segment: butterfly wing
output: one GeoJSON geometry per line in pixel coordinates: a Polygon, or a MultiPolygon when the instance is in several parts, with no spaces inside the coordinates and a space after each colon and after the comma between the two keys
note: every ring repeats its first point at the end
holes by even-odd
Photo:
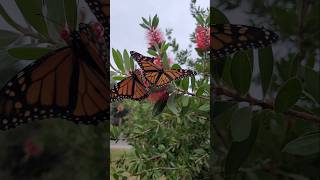
{"type": "Polygon", "coordinates": [[[65,47],[52,52],[36,61],[36,62],[28,66],[21,71],[6,84],[0,91],[0,129],[4,130],[15,127],[19,125],[30,121],[51,118],[61,118],[70,120],[76,123],[96,124],[100,121],[109,120],[109,97],[107,96],[109,89],[105,80],[106,72],[103,64],[99,55],[93,56],[96,46],[90,46],[86,40],[81,41],[82,33],[74,32],[71,37],[72,43],[69,47],[65,47]]]}
{"type": "Polygon", "coordinates": [[[155,59],[156,58],[148,57],[144,56],[136,52],[132,51],[130,52],[131,56],[137,61],[139,65],[143,70],[144,76],[147,81],[153,85],[157,87],[162,87],[169,84],[171,82],[185,77],[192,76],[196,75],[196,72],[190,70],[178,69],[177,70],[173,69],[169,69],[165,70],[160,66],[156,64],[153,63],[155,59]]]}
{"type": "Polygon", "coordinates": [[[271,31],[264,28],[258,28],[250,26],[241,25],[227,24],[216,24],[210,26],[211,55],[214,58],[220,58],[237,51],[245,50],[251,48],[258,48],[267,46],[274,42],[278,39],[278,35],[271,31]]]}
{"type": "Polygon", "coordinates": [[[140,73],[136,69],[136,71],[131,73],[131,75],[122,80],[116,84],[116,85],[111,91],[111,100],[114,101],[123,99],[142,100],[149,96],[149,92],[150,90],[144,85],[142,77],[140,73]]]}

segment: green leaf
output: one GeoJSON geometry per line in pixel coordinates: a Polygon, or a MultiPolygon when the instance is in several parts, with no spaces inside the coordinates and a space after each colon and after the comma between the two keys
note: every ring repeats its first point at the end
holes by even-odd
{"type": "Polygon", "coordinates": [[[77,23],[77,6],[78,8],[77,4],[78,0],[64,0],[64,10],[66,14],[66,18],[68,25],[70,29],[76,29],[77,23]]]}
{"type": "MultiPolygon", "coordinates": [[[[50,37],[54,37],[58,39],[60,36],[60,34],[59,34],[62,29],[64,24],[65,24],[65,11],[63,11],[64,9],[64,0],[46,0],[47,9],[47,13],[45,18],[47,19],[48,26],[50,37]]],[[[73,28],[75,28],[74,26],[73,28]]]]}
{"type": "Polygon", "coordinates": [[[154,106],[153,109],[152,113],[153,117],[157,116],[157,115],[161,114],[165,107],[167,103],[167,100],[169,99],[162,100],[162,99],[158,101],[157,101],[154,106]]]}
{"type": "Polygon", "coordinates": [[[181,85],[183,90],[187,91],[189,87],[189,78],[187,77],[185,78],[181,81],[181,85]]]}
{"type": "Polygon", "coordinates": [[[285,112],[286,111],[297,102],[300,97],[302,93],[302,86],[300,82],[297,78],[292,78],[287,81],[280,87],[277,95],[275,101],[275,111],[279,113],[285,112]]]}
{"type": "Polygon", "coordinates": [[[176,99],[176,95],[174,92],[168,99],[167,106],[170,111],[176,115],[180,114],[179,113],[179,110],[177,108],[176,99]]]}
{"type": "Polygon", "coordinates": [[[242,52],[238,52],[234,57],[231,63],[231,75],[232,83],[235,89],[241,93],[239,94],[246,95],[249,90],[251,82],[252,70],[250,62],[246,54],[242,52]]]}
{"type": "Polygon", "coordinates": [[[150,49],[146,52],[149,54],[153,56],[158,56],[157,52],[151,49],[150,49]]]}
{"type": "Polygon", "coordinates": [[[14,32],[4,30],[0,30],[0,48],[6,47],[7,46],[16,40],[20,35],[14,32]]]}
{"type": "Polygon", "coordinates": [[[125,78],[127,77],[121,76],[112,76],[113,79],[117,81],[120,81],[124,79],[125,78]]]}
{"type": "Polygon", "coordinates": [[[313,96],[320,105],[320,72],[318,72],[309,67],[305,67],[305,79],[304,84],[305,90],[313,96]]]}
{"type": "Polygon", "coordinates": [[[0,3],[0,15],[6,22],[7,23],[14,28],[18,30],[20,30],[20,25],[19,25],[9,16],[5,10],[5,9],[0,3]]]}
{"type": "Polygon", "coordinates": [[[205,26],[205,21],[202,16],[202,14],[201,16],[200,14],[196,16],[197,23],[203,26],[204,24],[205,26]]]}
{"type": "Polygon", "coordinates": [[[181,96],[181,102],[183,107],[187,107],[189,104],[189,96],[181,96]]]}
{"type": "Polygon", "coordinates": [[[206,86],[205,85],[201,85],[203,86],[199,87],[196,93],[196,96],[200,96],[205,92],[206,86]]]}
{"type": "Polygon", "coordinates": [[[225,173],[226,175],[230,175],[235,174],[248,157],[255,143],[257,136],[259,128],[259,123],[264,116],[265,116],[265,112],[263,111],[253,117],[253,118],[249,120],[252,121],[252,128],[250,128],[250,133],[248,137],[247,138],[240,142],[232,142],[231,147],[227,155],[225,169],[225,173]]]}
{"type": "Polygon", "coordinates": [[[118,54],[118,51],[112,48],[112,53],[114,61],[120,71],[123,73],[125,72],[125,69],[124,69],[122,56],[120,52],[118,54]]]}
{"type": "Polygon", "coordinates": [[[193,92],[196,87],[196,80],[194,76],[192,76],[191,79],[191,88],[193,92]]]}
{"type": "Polygon", "coordinates": [[[210,105],[208,104],[205,104],[201,105],[198,109],[199,111],[203,111],[208,112],[210,109],[210,105]]]}
{"type": "Polygon", "coordinates": [[[149,30],[149,27],[147,25],[140,23],[142,24],[138,24],[143,28],[149,30]]]}
{"type": "Polygon", "coordinates": [[[259,56],[259,66],[261,81],[263,93],[264,97],[265,96],[270,85],[272,77],[273,72],[273,68],[274,62],[272,48],[270,47],[261,49],[258,50],[259,56]]]}
{"type": "Polygon", "coordinates": [[[298,138],[290,142],[286,145],[285,146],[282,151],[285,152],[289,153],[289,154],[306,156],[308,155],[319,154],[320,152],[320,131],[318,131],[314,133],[309,133],[298,138]]]}
{"type": "Polygon", "coordinates": [[[27,22],[34,27],[37,31],[38,32],[43,35],[46,36],[48,35],[48,31],[47,26],[45,20],[41,15],[43,14],[41,0],[27,0],[29,1],[21,0],[16,0],[16,3],[27,22]]]}
{"type": "Polygon", "coordinates": [[[128,50],[124,50],[123,52],[123,56],[125,67],[126,72],[129,72],[131,70],[130,57],[128,52],[126,51],[128,50]]]}
{"type": "Polygon", "coordinates": [[[222,24],[229,23],[229,21],[225,15],[219,10],[213,7],[210,7],[210,25],[215,24],[222,24]]]}
{"type": "Polygon", "coordinates": [[[252,112],[251,107],[245,107],[238,109],[233,113],[230,126],[231,130],[232,140],[235,142],[239,142],[243,141],[248,138],[249,135],[251,130],[252,112]]]}
{"type": "Polygon", "coordinates": [[[168,58],[166,53],[164,53],[162,57],[162,61],[164,69],[168,69],[169,67],[168,58]]]}
{"type": "MultiPolygon", "coordinates": [[[[145,25],[147,25],[147,27],[151,25],[149,23],[143,16],[142,19],[145,25]]],[[[149,28],[148,27],[148,29],[149,29],[149,28]]]]}
{"type": "Polygon", "coordinates": [[[24,60],[33,60],[38,59],[43,56],[47,54],[53,50],[51,49],[46,48],[30,47],[21,47],[19,48],[14,48],[8,49],[8,54],[12,56],[13,57],[24,60]]]}
{"type": "Polygon", "coordinates": [[[159,22],[159,19],[156,14],[153,18],[152,23],[152,27],[156,28],[157,27],[159,22]]]}

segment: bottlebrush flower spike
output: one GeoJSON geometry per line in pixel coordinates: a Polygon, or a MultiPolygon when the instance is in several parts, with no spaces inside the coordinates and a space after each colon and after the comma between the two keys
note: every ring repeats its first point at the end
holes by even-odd
{"type": "Polygon", "coordinates": [[[158,45],[163,44],[161,43],[165,41],[164,40],[163,33],[157,28],[154,29],[152,28],[148,30],[146,35],[148,42],[149,48],[156,46],[154,45],[158,45]]]}
{"type": "Polygon", "coordinates": [[[197,48],[204,50],[205,50],[209,49],[210,43],[210,29],[202,26],[197,26],[196,31],[196,35],[195,33],[196,38],[197,48]]]}
{"type": "Polygon", "coordinates": [[[158,91],[152,93],[148,96],[147,100],[153,103],[155,103],[161,100],[163,101],[167,100],[169,96],[168,89],[167,89],[168,87],[166,86],[164,87],[163,87],[158,91]]]}

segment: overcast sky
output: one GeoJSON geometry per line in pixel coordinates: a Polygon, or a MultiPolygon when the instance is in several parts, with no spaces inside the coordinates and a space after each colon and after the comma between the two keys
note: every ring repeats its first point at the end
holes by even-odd
{"type": "MultiPolygon", "coordinates": [[[[176,38],[182,48],[187,48],[190,43],[190,35],[195,29],[196,21],[192,17],[190,13],[190,0],[163,0],[159,1],[149,0],[138,0],[134,1],[130,0],[111,0],[111,5],[110,9],[111,13],[111,29],[110,33],[111,37],[111,47],[119,50],[122,52],[125,48],[129,51],[134,50],[146,55],[147,48],[146,31],[139,25],[142,21],[141,17],[147,18],[156,14],[157,14],[160,20],[158,27],[160,27],[164,34],[166,28],[173,28],[173,32],[172,37],[176,38]]],[[[210,0],[198,0],[196,4],[205,8],[209,7],[210,0]]]]}

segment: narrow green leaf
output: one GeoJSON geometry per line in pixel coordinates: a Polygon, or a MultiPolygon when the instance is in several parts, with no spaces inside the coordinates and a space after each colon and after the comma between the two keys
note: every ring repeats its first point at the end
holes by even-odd
{"type": "Polygon", "coordinates": [[[120,52],[119,54],[118,51],[112,48],[112,53],[114,61],[118,68],[123,74],[125,71],[123,64],[123,60],[120,52]]]}
{"type": "Polygon", "coordinates": [[[318,132],[305,135],[302,136],[290,142],[284,147],[282,151],[285,152],[296,155],[300,155],[305,156],[309,155],[318,154],[320,153],[320,133],[318,130],[318,132]]]}
{"type": "Polygon", "coordinates": [[[160,100],[156,102],[153,108],[152,114],[153,116],[154,117],[160,114],[161,114],[165,107],[167,103],[167,101],[168,99],[164,100],[160,100]]]}
{"type": "Polygon", "coordinates": [[[266,95],[267,91],[269,88],[271,81],[273,72],[273,68],[274,62],[272,48],[270,47],[267,48],[259,49],[258,54],[259,52],[259,66],[261,81],[263,93],[264,97],[266,95]]]}
{"type": "Polygon", "coordinates": [[[189,96],[181,96],[181,102],[183,107],[187,107],[189,104],[189,98],[190,100],[189,96]]]}
{"type": "Polygon", "coordinates": [[[320,72],[318,72],[309,67],[305,67],[305,79],[304,84],[305,90],[313,96],[316,101],[320,104],[320,72]]]}
{"type": "Polygon", "coordinates": [[[18,48],[14,48],[8,49],[8,54],[13,57],[23,60],[33,60],[38,59],[43,56],[47,54],[53,50],[51,49],[46,48],[30,47],[22,47],[18,48]]]}
{"type": "Polygon", "coordinates": [[[66,18],[68,25],[70,29],[76,29],[77,23],[78,25],[77,20],[77,6],[78,8],[77,4],[78,0],[64,0],[64,10],[66,14],[66,18]]]}
{"type": "Polygon", "coordinates": [[[191,88],[193,92],[196,87],[196,80],[194,76],[192,76],[191,79],[191,88]]]}
{"type": "Polygon", "coordinates": [[[285,112],[286,111],[296,103],[300,97],[302,93],[302,86],[300,82],[297,78],[294,77],[285,82],[279,89],[278,93],[275,100],[275,111],[279,113],[285,112]]]}
{"type": "Polygon", "coordinates": [[[14,28],[18,30],[20,30],[20,25],[19,25],[9,16],[5,10],[5,9],[0,3],[0,15],[6,22],[7,23],[14,28]]]}
{"type": "Polygon", "coordinates": [[[124,50],[123,52],[123,56],[125,67],[126,72],[129,72],[131,70],[130,57],[128,52],[126,51],[128,50],[124,50]]]}
{"type": "Polygon", "coordinates": [[[155,15],[152,20],[152,27],[155,28],[156,28],[159,22],[159,20],[157,16],[158,15],[155,15]]]}
{"type": "Polygon", "coordinates": [[[203,95],[203,94],[205,91],[206,86],[202,85],[204,86],[199,87],[196,93],[196,96],[200,96],[203,95]]]}
{"type": "Polygon", "coordinates": [[[236,173],[238,170],[248,157],[255,143],[257,136],[259,128],[259,123],[261,120],[265,115],[264,110],[256,115],[251,119],[249,120],[252,122],[252,126],[250,129],[250,133],[248,137],[242,141],[238,142],[232,142],[231,147],[229,151],[226,159],[225,172],[226,175],[229,176],[236,173]]]}
{"type": "Polygon", "coordinates": [[[127,77],[121,76],[112,76],[112,78],[116,81],[120,81],[124,79],[125,78],[127,77]]]}
{"type": "Polygon", "coordinates": [[[146,52],[149,54],[153,56],[158,56],[157,52],[151,49],[150,49],[146,52]]]}
{"type": "Polygon", "coordinates": [[[16,40],[20,35],[14,32],[4,30],[0,30],[0,48],[6,47],[7,46],[16,40]]]}
{"type": "Polygon", "coordinates": [[[187,91],[189,87],[189,77],[184,78],[181,82],[181,85],[183,90],[187,91]]]}
{"type": "Polygon", "coordinates": [[[169,67],[168,58],[166,53],[164,53],[162,57],[162,61],[164,69],[168,69],[169,67]]]}
{"type": "Polygon", "coordinates": [[[16,3],[22,13],[24,17],[30,25],[32,25],[37,31],[38,32],[43,35],[46,36],[48,35],[48,31],[47,26],[45,20],[41,15],[43,14],[42,7],[42,1],[40,0],[27,0],[29,1],[21,0],[16,0],[16,3]]]}
{"type": "Polygon", "coordinates": [[[150,26],[149,22],[143,17],[142,18],[142,19],[145,25],[150,26]]]}
{"type": "Polygon", "coordinates": [[[210,109],[210,105],[208,104],[204,104],[202,105],[197,109],[200,111],[208,112],[210,109]]]}
{"type": "Polygon", "coordinates": [[[213,7],[210,7],[210,25],[215,24],[222,24],[229,23],[229,21],[225,15],[219,10],[213,7]]]}
{"type": "Polygon", "coordinates": [[[142,24],[139,24],[141,27],[148,30],[150,28],[146,25],[141,23],[142,24]]]}
{"type": "MultiPolygon", "coordinates": [[[[63,11],[64,9],[64,0],[46,0],[47,9],[47,13],[46,15],[50,37],[53,37],[57,39],[60,37],[60,33],[63,29],[63,25],[65,24],[65,11],[63,11]]],[[[72,28],[71,30],[73,30],[72,28]]]]}
{"type": "Polygon", "coordinates": [[[176,98],[176,94],[174,93],[170,96],[169,96],[167,104],[168,109],[173,113],[176,115],[180,114],[179,113],[179,110],[177,109],[176,98]]]}
{"type": "Polygon", "coordinates": [[[251,107],[244,107],[235,111],[232,116],[231,123],[231,132],[232,138],[234,142],[239,142],[243,141],[248,138],[249,135],[251,130],[252,112],[251,107]]]}
{"type": "Polygon", "coordinates": [[[247,93],[249,90],[251,83],[252,70],[250,62],[246,54],[242,52],[238,52],[234,57],[231,63],[231,75],[232,83],[235,89],[241,93],[243,95],[247,94],[247,93]]]}

